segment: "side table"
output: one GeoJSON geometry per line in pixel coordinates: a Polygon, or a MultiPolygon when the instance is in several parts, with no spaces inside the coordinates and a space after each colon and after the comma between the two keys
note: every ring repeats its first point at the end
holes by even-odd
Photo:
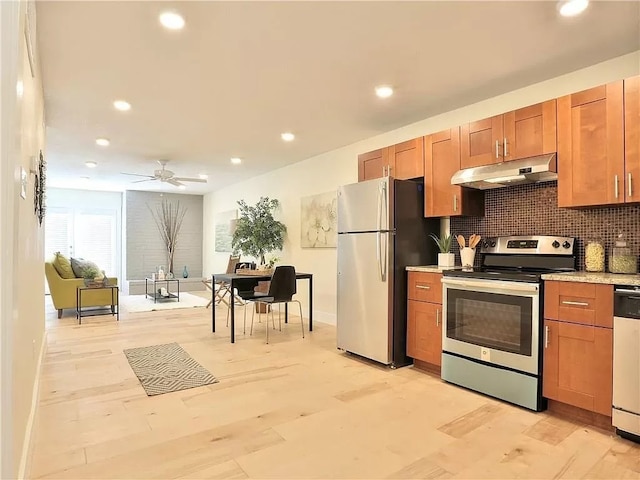
{"type": "Polygon", "coordinates": [[[179,303],[180,289],[180,283],[178,278],[160,280],[156,279],[155,280],[147,277],[145,280],[145,298],[153,297],[155,303],[159,300],[176,299],[179,303]],[[167,291],[167,295],[161,295],[158,290],[157,285],[160,284],[165,284],[167,291]],[[177,290],[176,294],[170,291],[170,286],[173,281],[176,286],[177,290]],[[152,292],[150,293],[148,288],[151,283],[152,287],[152,292]]]}
{"type": "Polygon", "coordinates": [[[99,315],[111,314],[116,316],[116,320],[119,321],[119,287],[115,285],[105,285],[107,286],[91,287],[81,286],[77,287],[76,298],[76,317],[80,326],[82,318],[83,317],[99,315]],[[83,310],[82,303],[82,293],[86,291],[104,290],[109,289],[111,290],[111,305],[100,308],[92,308],[92,310],[83,310]]]}

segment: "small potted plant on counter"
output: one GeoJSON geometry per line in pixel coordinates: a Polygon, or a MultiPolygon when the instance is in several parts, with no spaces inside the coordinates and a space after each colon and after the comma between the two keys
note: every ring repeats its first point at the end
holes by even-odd
{"type": "Polygon", "coordinates": [[[455,267],[455,258],[454,254],[450,252],[453,237],[451,235],[443,234],[440,237],[434,234],[430,234],[431,237],[434,241],[439,249],[440,253],[438,253],[438,267],[455,267]]]}

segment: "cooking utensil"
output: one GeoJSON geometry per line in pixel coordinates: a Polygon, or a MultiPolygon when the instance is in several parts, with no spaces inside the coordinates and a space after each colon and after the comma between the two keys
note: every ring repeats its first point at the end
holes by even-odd
{"type": "Polygon", "coordinates": [[[475,240],[476,235],[475,234],[471,234],[469,238],[469,248],[474,248],[474,246],[473,244],[475,240]]]}
{"type": "Polygon", "coordinates": [[[480,243],[481,237],[480,235],[475,234],[470,237],[470,247],[473,248],[474,248],[480,243]]]}
{"type": "Polygon", "coordinates": [[[465,248],[466,244],[465,238],[461,235],[457,235],[456,238],[461,249],[464,248],[465,248]]]}

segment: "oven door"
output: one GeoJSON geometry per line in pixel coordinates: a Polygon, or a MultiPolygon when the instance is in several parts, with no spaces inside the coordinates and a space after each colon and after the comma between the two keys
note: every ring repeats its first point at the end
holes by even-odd
{"type": "Polygon", "coordinates": [[[533,283],[453,278],[444,277],[442,281],[443,285],[443,351],[528,373],[535,375],[539,375],[539,357],[540,299],[539,284],[533,283]]]}

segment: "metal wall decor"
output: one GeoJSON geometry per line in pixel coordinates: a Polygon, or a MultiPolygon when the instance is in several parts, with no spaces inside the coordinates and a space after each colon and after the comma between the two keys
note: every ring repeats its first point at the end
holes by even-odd
{"type": "Polygon", "coordinates": [[[40,151],[37,165],[37,169],[35,173],[34,192],[34,212],[38,219],[40,225],[41,225],[44,217],[46,208],[45,203],[46,170],[46,163],[44,159],[42,151],[40,151]]]}

